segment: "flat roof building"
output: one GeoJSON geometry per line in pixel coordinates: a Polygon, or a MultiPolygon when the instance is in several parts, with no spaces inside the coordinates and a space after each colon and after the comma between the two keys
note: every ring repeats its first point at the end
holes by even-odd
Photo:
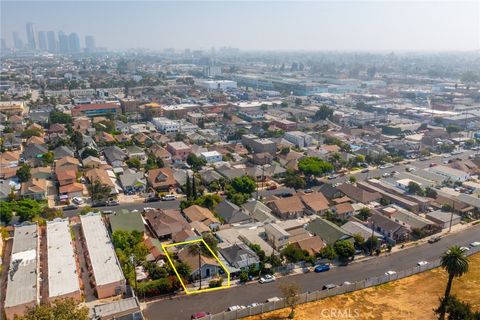
{"type": "Polygon", "coordinates": [[[81,295],[76,260],[70,230],[68,219],[55,219],[55,220],[47,222],[46,226],[47,230],[47,245],[48,267],[48,277],[49,299],[53,300],[61,298],[72,298],[77,300],[81,300],[81,295]]]}
{"type": "Polygon", "coordinates": [[[26,312],[28,308],[32,308],[39,303],[39,249],[38,232],[37,223],[15,227],[14,236],[10,263],[8,275],[5,303],[5,312],[7,319],[13,319],[15,315],[22,316],[26,312]]]}
{"type": "Polygon", "coordinates": [[[93,272],[94,283],[97,293],[99,299],[121,294],[125,291],[126,282],[106,227],[103,222],[100,214],[92,212],[86,215],[80,216],[82,228],[83,238],[85,243],[87,259],[89,263],[89,269],[93,272]]]}

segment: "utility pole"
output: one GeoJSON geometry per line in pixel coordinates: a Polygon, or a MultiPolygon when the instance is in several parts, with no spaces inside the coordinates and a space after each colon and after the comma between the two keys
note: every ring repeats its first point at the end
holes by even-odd
{"type": "Polygon", "coordinates": [[[371,239],[370,254],[372,257],[373,253],[373,247],[374,231],[374,223],[372,220],[372,232],[371,239]]]}
{"type": "Polygon", "coordinates": [[[453,206],[451,213],[449,226],[449,230],[448,233],[452,232],[451,231],[452,226],[453,216],[455,209],[455,201],[452,202],[453,206]]]}

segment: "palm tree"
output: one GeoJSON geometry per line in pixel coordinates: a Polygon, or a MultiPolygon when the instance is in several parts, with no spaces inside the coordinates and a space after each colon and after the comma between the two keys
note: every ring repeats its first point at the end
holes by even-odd
{"type": "Polygon", "coordinates": [[[465,251],[458,246],[452,246],[442,255],[441,260],[441,266],[447,271],[448,275],[448,279],[447,286],[445,292],[444,298],[442,300],[440,308],[439,317],[440,320],[445,320],[445,305],[449,298],[453,280],[456,277],[460,277],[468,271],[469,265],[468,257],[465,255],[465,251]]]}

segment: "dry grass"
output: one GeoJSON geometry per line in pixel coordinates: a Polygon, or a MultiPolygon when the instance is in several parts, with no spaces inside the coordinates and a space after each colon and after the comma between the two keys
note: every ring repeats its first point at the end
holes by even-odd
{"type": "MultiPolygon", "coordinates": [[[[379,286],[358,291],[318,301],[297,306],[294,319],[310,320],[319,319],[423,319],[435,319],[433,309],[438,306],[439,298],[443,294],[447,280],[447,275],[442,269],[439,268],[379,286]]],[[[480,253],[470,257],[470,270],[465,276],[454,280],[452,291],[458,298],[471,304],[475,310],[480,310],[480,253]]],[[[289,312],[288,308],[260,315],[244,318],[248,320],[265,320],[286,319],[289,312]]]]}

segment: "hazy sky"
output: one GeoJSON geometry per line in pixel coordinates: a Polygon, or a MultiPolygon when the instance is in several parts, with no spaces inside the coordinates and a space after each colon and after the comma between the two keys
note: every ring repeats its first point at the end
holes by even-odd
{"type": "Polygon", "coordinates": [[[357,50],[361,51],[394,50],[480,50],[480,1],[461,2],[457,1],[446,2],[380,1],[368,2],[318,1],[302,2],[298,1],[278,2],[274,1],[174,2],[155,1],[145,2],[122,1],[52,2],[37,1],[31,2],[1,0],[1,34],[11,46],[12,31],[18,31],[25,42],[25,22],[35,22],[37,31],[62,30],[67,33],[75,31],[80,34],[83,47],[84,36],[90,34],[95,36],[97,45],[114,49],[135,48],[161,49],[171,47],[179,49],[230,46],[248,50],[357,50]]]}

